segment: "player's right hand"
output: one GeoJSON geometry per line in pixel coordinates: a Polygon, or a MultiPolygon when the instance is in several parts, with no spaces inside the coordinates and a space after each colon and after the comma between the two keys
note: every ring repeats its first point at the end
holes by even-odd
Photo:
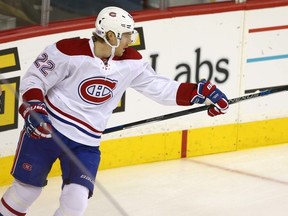
{"type": "Polygon", "coordinates": [[[19,113],[21,114],[25,121],[25,129],[28,136],[35,139],[46,138],[51,138],[52,136],[52,127],[51,122],[48,117],[48,113],[47,112],[45,103],[40,101],[38,102],[28,102],[22,103],[22,104],[19,108],[19,113]]]}

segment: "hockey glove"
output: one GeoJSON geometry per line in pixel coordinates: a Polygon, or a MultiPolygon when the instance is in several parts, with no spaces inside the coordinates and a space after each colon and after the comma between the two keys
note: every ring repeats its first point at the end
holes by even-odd
{"type": "Polygon", "coordinates": [[[46,138],[52,138],[52,133],[51,135],[52,129],[51,122],[48,117],[48,113],[47,112],[45,103],[41,102],[27,102],[22,104],[19,108],[19,113],[21,114],[25,121],[25,129],[28,136],[35,139],[46,138]]]}
{"type": "Polygon", "coordinates": [[[197,90],[197,94],[193,97],[191,102],[192,104],[197,103],[205,103],[206,105],[211,104],[208,109],[208,115],[212,117],[222,114],[226,113],[229,107],[228,100],[225,94],[221,91],[213,84],[208,81],[202,80],[202,81],[198,83],[197,90]]]}

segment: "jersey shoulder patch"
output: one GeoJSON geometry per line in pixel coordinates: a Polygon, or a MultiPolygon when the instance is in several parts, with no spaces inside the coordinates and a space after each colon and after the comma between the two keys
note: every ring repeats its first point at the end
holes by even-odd
{"type": "Polygon", "coordinates": [[[64,39],[57,42],[56,45],[57,49],[63,53],[70,56],[79,55],[84,55],[88,56],[93,57],[89,44],[89,39],[82,39],[76,38],[72,38],[70,39],[64,39]]]}
{"type": "Polygon", "coordinates": [[[142,59],[142,55],[135,49],[131,47],[129,47],[125,49],[125,51],[121,57],[116,57],[118,56],[113,57],[113,60],[138,60],[142,59]]]}

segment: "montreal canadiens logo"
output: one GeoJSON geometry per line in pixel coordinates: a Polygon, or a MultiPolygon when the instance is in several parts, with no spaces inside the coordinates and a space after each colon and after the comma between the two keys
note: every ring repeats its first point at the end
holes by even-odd
{"type": "Polygon", "coordinates": [[[111,12],[108,14],[112,17],[116,17],[116,12],[111,12]]]}
{"type": "Polygon", "coordinates": [[[79,94],[82,100],[87,101],[85,102],[97,105],[105,103],[107,101],[113,97],[113,89],[116,87],[117,81],[102,77],[92,77],[81,82],[79,86],[79,94]]]}

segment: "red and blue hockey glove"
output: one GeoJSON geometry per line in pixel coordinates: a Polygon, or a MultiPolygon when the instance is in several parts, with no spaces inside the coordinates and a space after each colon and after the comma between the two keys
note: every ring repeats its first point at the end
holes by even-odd
{"type": "Polygon", "coordinates": [[[51,122],[48,117],[48,113],[47,112],[45,103],[41,102],[24,102],[19,108],[19,113],[21,114],[25,121],[25,129],[28,136],[35,139],[46,138],[52,138],[52,133],[51,135],[52,129],[51,122]]]}
{"type": "Polygon", "coordinates": [[[225,94],[221,91],[213,84],[208,81],[202,80],[204,81],[199,82],[197,88],[197,93],[193,97],[191,101],[192,104],[197,103],[213,104],[208,108],[208,115],[212,117],[222,114],[226,113],[229,107],[228,99],[227,98],[225,94]]]}

